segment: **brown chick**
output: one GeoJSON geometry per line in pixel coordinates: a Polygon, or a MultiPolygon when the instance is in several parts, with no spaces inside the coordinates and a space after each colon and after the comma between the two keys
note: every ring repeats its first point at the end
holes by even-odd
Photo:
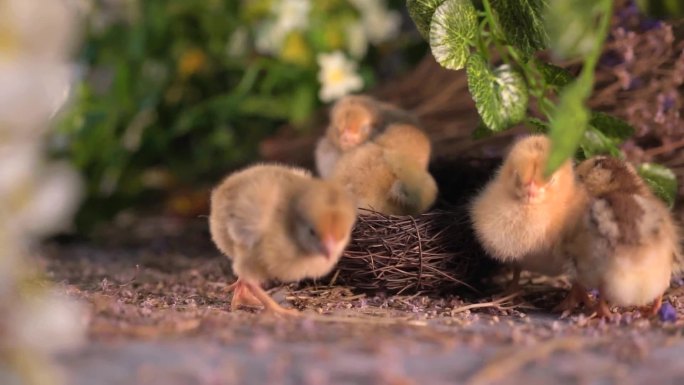
{"type": "Polygon", "coordinates": [[[670,282],[674,255],[679,253],[679,239],[676,227],[668,209],[649,189],[638,174],[628,163],[616,158],[600,156],[591,158],[581,163],[576,169],[577,176],[588,192],[591,198],[582,218],[563,243],[563,251],[568,259],[569,272],[576,280],[578,289],[593,288],[598,289],[600,298],[597,309],[598,316],[605,317],[611,315],[607,302],[620,306],[644,306],[653,302],[649,312],[654,315],[661,305],[662,297],[670,282]]]}
{"type": "Polygon", "coordinates": [[[292,314],[297,312],[280,307],[261,287],[262,282],[273,279],[284,282],[298,281],[304,278],[317,278],[329,273],[340,257],[350,238],[350,233],[356,218],[356,211],[352,197],[341,187],[331,182],[315,179],[306,170],[278,165],[256,165],[231,174],[212,191],[211,200],[210,229],[213,241],[220,250],[232,260],[233,271],[239,279],[231,287],[234,291],[232,303],[233,310],[241,304],[261,303],[266,310],[279,314],[292,314]]]}
{"type": "Polygon", "coordinates": [[[438,190],[437,185],[427,169],[430,157],[431,145],[427,136],[415,126],[406,124],[393,124],[388,127],[385,132],[377,137],[375,141],[366,143],[343,155],[334,169],[331,179],[346,187],[357,199],[357,207],[376,211],[389,215],[417,215],[429,209],[436,200],[438,190]]]}
{"type": "Polygon", "coordinates": [[[369,96],[357,95],[349,95],[339,100],[333,107],[330,114],[330,123],[324,135],[317,144],[315,152],[316,167],[320,176],[326,179],[330,176],[335,165],[342,154],[372,139],[384,130],[386,124],[397,122],[417,123],[415,118],[409,113],[387,103],[380,102],[369,96]]]}
{"type": "Polygon", "coordinates": [[[524,269],[551,276],[563,274],[564,260],[555,250],[567,225],[579,217],[587,195],[578,187],[574,176],[571,162],[567,161],[553,174],[548,178],[544,176],[544,171],[551,146],[550,140],[544,135],[534,135],[523,138],[514,144],[496,175],[471,204],[471,218],[476,235],[488,254],[495,259],[513,265],[515,274],[509,290],[516,290],[518,283],[520,270],[524,269]]]}

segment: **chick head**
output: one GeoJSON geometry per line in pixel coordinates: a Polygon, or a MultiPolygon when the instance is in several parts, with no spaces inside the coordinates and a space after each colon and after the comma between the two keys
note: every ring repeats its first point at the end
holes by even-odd
{"type": "Polygon", "coordinates": [[[344,151],[346,151],[368,140],[373,132],[375,126],[379,124],[379,115],[372,104],[372,101],[360,96],[348,96],[336,103],[331,113],[331,123],[333,126],[333,136],[336,140],[339,147],[344,151]]]}
{"type": "Polygon", "coordinates": [[[600,196],[612,192],[617,191],[629,194],[638,194],[643,193],[645,186],[633,167],[626,162],[616,158],[605,156],[595,156],[580,163],[575,170],[577,177],[584,185],[589,193],[594,196],[600,196]]]}
{"type": "Polygon", "coordinates": [[[516,142],[510,151],[501,169],[499,176],[513,198],[527,204],[539,204],[548,201],[548,196],[572,183],[574,178],[571,161],[567,161],[556,171],[551,176],[545,176],[544,173],[551,146],[549,138],[543,135],[533,135],[516,142]]]}
{"type": "Polygon", "coordinates": [[[293,205],[294,213],[294,229],[297,242],[309,255],[323,256],[330,260],[336,260],[340,257],[350,238],[352,228],[356,219],[356,205],[349,193],[340,186],[330,182],[317,180],[311,182],[297,198],[293,205]]]}

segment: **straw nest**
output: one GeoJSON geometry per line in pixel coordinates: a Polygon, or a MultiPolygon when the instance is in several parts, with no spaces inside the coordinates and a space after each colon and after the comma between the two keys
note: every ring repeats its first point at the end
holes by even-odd
{"type": "Polygon", "coordinates": [[[352,234],[352,239],[335,272],[334,280],[361,290],[384,291],[395,293],[441,293],[465,288],[472,289],[482,272],[492,265],[475,239],[465,209],[459,207],[446,210],[436,210],[417,216],[389,216],[370,211],[362,212],[352,234]]]}

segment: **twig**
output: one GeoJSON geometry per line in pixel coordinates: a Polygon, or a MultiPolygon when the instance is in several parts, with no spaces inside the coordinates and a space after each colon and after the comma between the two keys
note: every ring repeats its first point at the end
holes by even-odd
{"type": "Polygon", "coordinates": [[[601,340],[575,337],[567,337],[552,340],[523,349],[517,348],[507,349],[496,357],[488,362],[467,381],[465,385],[478,385],[491,384],[504,378],[509,376],[526,365],[535,361],[543,359],[558,351],[576,351],[590,345],[597,345],[601,340]]]}

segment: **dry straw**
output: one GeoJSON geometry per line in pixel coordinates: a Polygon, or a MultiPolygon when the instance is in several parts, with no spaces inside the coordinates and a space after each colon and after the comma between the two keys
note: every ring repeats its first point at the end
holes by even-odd
{"type": "Polygon", "coordinates": [[[472,232],[466,210],[461,207],[453,207],[446,210],[435,210],[419,216],[389,216],[370,211],[362,212],[352,234],[352,240],[340,262],[334,276],[337,283],[342,283],[362,290],[383,291],[395,293],[440,293],[467,288],[472,289],[484,268],[491,264],[477,243],[472,232]]]}

